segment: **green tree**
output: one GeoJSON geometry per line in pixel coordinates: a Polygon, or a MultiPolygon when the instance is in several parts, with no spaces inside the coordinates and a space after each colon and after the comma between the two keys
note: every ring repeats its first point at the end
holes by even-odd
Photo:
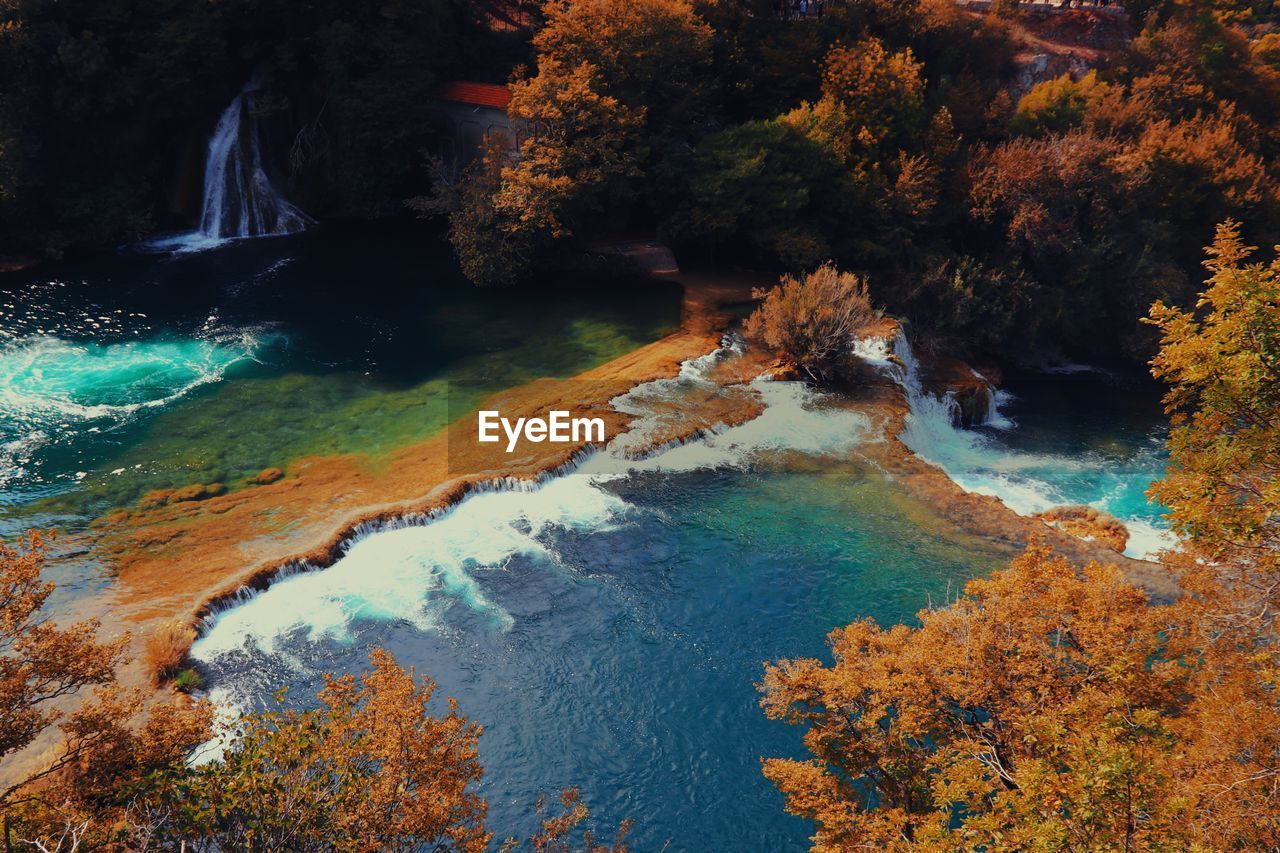
{"type": "Polygon", "coordinates": [[[664,230],[680,240],[732,251],[744,246],[758,261],[769,264],[780,262],[789,268],[805,268],[832,256],[846,220],[856,210],[857,188],[847,182],[841,164],[825,149],[784,121],[752,121],[709,135],[697,147],[691,166],[691,176],[683,202],[664,223],[664,230]]]}

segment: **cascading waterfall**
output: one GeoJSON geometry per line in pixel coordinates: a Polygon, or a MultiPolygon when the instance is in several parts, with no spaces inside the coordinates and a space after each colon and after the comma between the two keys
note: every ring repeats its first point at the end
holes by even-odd
{"type": "Polygon", "coordinates": [[[966,491],[994,496],[1019,514],[1032,515],[1056,506],[1086,504],[1116,516],[1131,532],[1126,555],[1147,559],[1164,549],[1177,546],[1162,518],[1161,508],[1142,499],[1142,492],[1163,469],[1163,458],[1156,448],[1147,448],[1127,458],[1089,455],[1075,456],[1029,453],[1009,447],[994,430],[1009,430],[1015,426],[999,409],[1012,396],[986,383],[988,390],[985,418],[972,426],[986,429],[963,428],[960,406],[952,393],[932,394],[922,386],[920,366],[905,332],[899,332],[891,347],[882,338],[856,341],[854,353],[879,369],[901,387],[910,409],[899,438],[919,457],[941,469],[966,491]]]}
{"type": "Polygon", "coordinates": [[[290,234],[303,230],[315,221],[285,198],[271,180],[264,161],[260,127],[253,113],[253,102],[258,88],[252,80],[231,102],[221,115],[209,143],[204,176],[200,225],[197,231],[153,241],[148,247],[163,251],[194,251],[218,245],[227,240],[290,234]]]}
{"type": "Polygon", "coordinates": [[[288,234],[304,229],[312,220],[285,199],[272,183],[263,166],[259,129],[251,111],[254,89],[247,88],[235,97],[221,116],[210,143],[206,165],[200,233],[217,239],[288,234]]]}
{"type": "MultiPolygon", "coordinates": [[[[877,367],[902,388],[910,409],[907,421],[907,431],[901,438],[910,446],[935,446],[955,434],[964,421],[961,405],[951,390],[935,396],[924,388],[920,373],[920,365],[905,333],[900,331],[893,341],[891,352],[883,339],[869,339],[855,343],[855,354],[868,363],[877,367]]],[[[990,426],[1003,429],[1013,425],[1000,411],[1001,404],[1009,395],[996,389],[980,373],[972,371],[985,387],[984,407],[970,426],[990,426]]]]}

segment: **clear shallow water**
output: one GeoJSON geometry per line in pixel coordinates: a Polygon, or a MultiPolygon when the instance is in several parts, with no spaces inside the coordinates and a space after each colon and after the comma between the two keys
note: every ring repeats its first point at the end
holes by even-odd
{"type": "Polygon", "coordinates": [[[864,417],[826,404],[789,382],[761,386],[769,409],[756,421],[634,464],[601,454],[533,491],[478,494],[428,525],[378,533],[359,540],[333,568],[283,579],[247,603],[221,613],[194,649],[218,695],[247,708],[258,707],[282,683],[292,685],[295,701],[312,695],[321,671],[362,669],[373,646],[384,646],[431,677],[486,729],[481,748],[492,829],[499,836],[532,832],[535,797],[571,784],[580,785],[602,827],[635,818],[632,839],[637,850],[805,850],[809,827],[784,813],[780,798],[758,772],[761,755],[801,755],[799,732],[763,719],[754,687],[765,659],[825,654],[825,634],[854,619],[871,615],[885,624],[911,620],[920,608],[955,594],[966,579],[987,572],[1009,556],[948,526],[856,458],[858,443],[874,438],[864,417]]]}
{"type": "Polygon", "coordinates": [[[461,279],[440,236],[418,226],[324,228],[291,237],[235,243],[210,252],[172,256],[126,250],[114,256],[0,276],[0,506],[7,510],[3,529],[88,515],[132,503],[151,489],[221,481],[233,488],[257,471],[313,453],[362,453],[376,466],[379,454],[438,430],[447,419],[446,384],[460,378],[475,396],[542,376],[571,375],[662,336],[679,321],[679,292],[676,286],[649,282],[644,288],[600,287],[598,282],[559,282],[521,293],[480,291],[461,279]]]}

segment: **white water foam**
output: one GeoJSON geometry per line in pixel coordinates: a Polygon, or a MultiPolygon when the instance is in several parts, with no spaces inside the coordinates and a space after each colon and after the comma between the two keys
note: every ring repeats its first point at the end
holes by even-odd
{"type": "Polygon", "coordinates": [[[537,539],[549,528],[600,529],[624,512],[626,502],[594,486],[588,477],[571,474],[530,490],[480,493],[469,496],[442,516],[424,525],[382,531],[357,540],[335,564],[324,570],[294,574],[271,585],[268,590],[216,616],[212,628],[193,646],[193,658],[208,661],[241,647],[247,637],[268,654],[275,651],[277,640],[302,630],[311,642],[322,639],[349,640],[349,624],[357,619],[402,620],[425,630],[437,626],[442,606],[454,600],[490,617],[499,628],[510,628],[511,617],[486,597],[473,572],[499,569],[516,555],[555,558],[537,539]]]}
{"type": "MultiPolygon", "coordinates": [[[[855,345],[853,352],[883,371],[902,387],[910,408],[900,439],[920,458],[942,469],[951,479],[967,491],[995,497],[1020,515],[1033,515],[1057,506],[1085,503],[1114,515],[1130,529],[1125,555],[1138,559],[1155,559],[1159,552],[1176,545],[1176,540],[1160,519],[1156,507],[1141,515],[1120,507],[1135,485],[1124,478],[1140,476],[1139,491],[1149,485],[1150,477],[1144,473],[1151,465],[1135,465],[1133,471],[1119,470],[1113,460],[1024,453],[1002,445],[994,436],[958,426],[958,405],[949,395],[937,396],[923,389],[918,363],[905,333],[899,333],[891,349],[884,339],[862,340],[855,345]],[[1084,495],[1086,482],[1096,488],[1098,483],[1110,483],[1101,498],[1084,495]]],[[[996,390],[991,397],[985,426],[1008,430],[1016,425],[1000,412],[1000,406],[1012,398],[996,390]]]]}
{"type": "MultiPolygon", "coordinates": [[[[779,450],[815,454],[843,452],[869,433],[870,423],[861,414],[824,406],[822,398],[799,383],[758,381],[751,386],[761,395],[766,409],[759,418],[735,427],[721,429],[639,460],[628,457],[629,444],[623,440],[585,457],[575,469],[537,484],[509,484],[508,490],[474,493],[445,513],[421,524],[374,531],[357,538],[338,561],[326,569],[291,574],[211,617],[191,654],[206,663],[248,645],[273,652],[283,637],[349,639],[351,622],[358,619],[403,620],[426,630],[439,626],[442,609],[454,601],[490,617],[499,629],[511,627],[511,616],[485,597],[474,573],[499,569],[518,554],[554,562],[557,556],[543,545],[540,537],[553,527],[593,532],[623,522],[633,506],[600,486],[607,481],[641,471],[679,472],[750,465],[758,454],[779,450]]],[[[637,414],[641,428],[652,411],[646,404],[663,408],[697,383],[707,383],[706,373],[733,348],[732,343],[709,356],[686,363],[677,379],[647,383],[613,401],[637,414]]]]}
{"type": "Polygon", "coordinates": [[[49,335],[35,335],[15,340],[0,349],[0,487],[23,478],[39,449],[60,436],[122,424],[141,411],[163,407],[203,386],[220,381],[231,366],[252,358],[262,341],[257,331],[240,331],[172,341],[124,341],[106,344],[93,341],[72,341],[49,335]]]}

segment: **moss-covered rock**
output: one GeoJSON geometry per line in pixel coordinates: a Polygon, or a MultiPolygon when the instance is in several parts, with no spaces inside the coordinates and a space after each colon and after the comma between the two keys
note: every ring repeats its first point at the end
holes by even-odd
{"type": "Polygon", "coordinates": [[[173,489],[160,489],[146,493],[138,502],[138,507],[143,510],[154,509],[169,503],[175,492],[173,489]]]}
{"type": "Polygon", "coordinates": [[[177,503],[203,500],[226,493],[226,486],[222,483],[216,482],[205,484],[197,483],[182,487],[173,491],[168,500],[169,503],[177,503]]]}

